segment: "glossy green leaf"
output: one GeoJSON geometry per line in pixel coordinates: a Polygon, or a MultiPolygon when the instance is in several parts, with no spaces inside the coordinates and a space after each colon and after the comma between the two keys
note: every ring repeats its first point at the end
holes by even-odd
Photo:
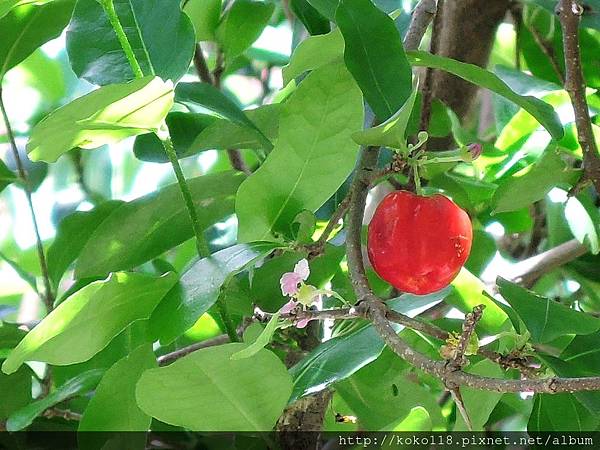
{"type": "Polygon", "coordinates": [[[422,406],[429,412],[431,421],[436,428],[444,422],[441,411],[432,392],[407,376],[407,370],[410,366],[390,350],[386,349],[378,359],[364,367],[347,379],[335,384],[335,389],[356,414],[364,428],[370,430],[378,430],[386,428],[389,424],[405,417],[414,407],[422,406]]]}
{"type": "Polygon", "coordinates": [[[494,212],[516,211],[544,198],[553,187],[563,184],[573,185],[581,174],[581,170],[571,169],[561,157],[562,152],[554,148],[548,148],[540,159],[524,174],[518,173],[501,182],[493,197],[494,212]]]}
{"type": "MultiPolygon", "coordinates": [[[[323,389],[331,384],[348,377],[378,357],[384,349],[385,344],[372,326],[368,324],[362,324],[356,330],[331,339],[321,344],[302,360],[290,369],[290,373],[294,379],[294,388],[291,399],[292,401],[300,397],[323,389]]],[[[443,300],[449,293],[449,288],[426,296],[417,296],[409,294],[405,294],[386,303],[394,310],[413,317],[443,300]]],[[[402,327],[398,326],[395,330],[399,331],[402,327]]]]}
{"type": "Polygon", "coordinates": [[[87,243],[93,233],[111,213],[124,203],[120,201],[108,201],[89,211],[78,211],[68,216],[60,222],[55,238],[47,252],[48,268],[49,274],[54,286],[57,286],[66,270],[77,258],[87,243]]]}
{"type": "Polygon", "coordinates": [[[498,278],[497,282],[500,294],[513,308],[527,327],[534,343],[542,343],[549,342],[561,336],[571,334],[585,335],[600,330],[600,319],[579,311],[574,310],[553,300],[538,295],[504,279],[498,278]]]}
{"type": "Polygon", "coordinates": [[[151,417],[145,414],[137,405],[135,395],[136,385],[144,371],[157,367],[156,358],[152,350],[152,345],[148,344],[139,347],[126,357],[119,361],[106,371],[85,410],[79,425],[78,431],[146,431],[150,427],[151,417]]]}
{"type": "Polygon", "coordinates": [[[11,414],[6,424],[7,431],[19,431],[31,425],[33,421],[47,409],[69,398],[86,393],[95,388],[105,371],[99,369],[95,369],[83,373],[70,380],[43,398],[27,405],[11,414]]]}
{"type": "Polygon", "coordinates": [[[255,125],[268,140],[266,140],[252,128],[234,121],[223,119],[217,119],[198,134],[190,146],[189,151],[183,156],[189,156],[201,150],[213,149],[253,149],[264,148],[269,151],[272,145],[266,145],[268,141],[273,142],[276,140],[278,133],[280,116],[282,108],[282,104],[267,104],[254,109],[244,111],[244,115],[255,125]]]}
{"type": "Polygon", "coordinates": [[[166,296],[153,313],[151,320],[151,326],[154,334],[158,336],[163,344],[169,343],[182,334],[189,328],[216,302],[222,287],[232,276],[241,271],[252,266],[259,260],[270,254],[278,245],[266,242],[256,242],[247,244],[240,244],[217,252],[208,257],[198,261],[183,274],[180,281],[166,296]]]}
{"type": "Polygon", "coordinates": [[[269,344],[278,326],[279,312],[276,312],[271,318],[264,329],[262,331],[249,345],[231,356],[232,360],[242,359],[251,357],[259,351],[269,344]]]}
{"type": "Polygon", "coordinates": [[[580,404],[573,394],[565,393],[557,394],[536,394],[534,400],[534,406],[528,424],[527,429],[531,432],[548,431],[555,432],[564,431],[571,432],[595,430],[599,422],[598,418],[591,415],[587,409],[580,404]]]}
{"type": "Polygon", "coordinates": [[[579,242],[587,246],[593,255],[600,253],[600,214],[597,207],[589,196],[585,192],[575,197],[569,197],[565,204],[564,214],[572,234],[579,242]]]}
{"type": "Polygon", "coordinates": [[[0,192],[8,185],[14,182],[18,179],[16,174],[6,167],[3,161],[0,160],[0,192]]]}
{"type": "MultiPolygon", "coordinates": [[[[119,270],[129,269],[154,258],[194,236],[187,210],[177,185],[173,184],[158,191],[121,205],[100,224],[93,233],[84,247],[76,263],[75,274],[78,279],[105,274],[119,270]]],[[[205,229],[233,213],[233,203],[236,191],[243,177],[232,172],[222,172],[198,177],[188,180],[188,184],[196,207],[202,212],[199,216],[200,226],[205,229]]]]}
{"type": "Polygon", "coordinates": [[[308,0],[308,4],[309,3],[320,13],[331,21],[335,21],[335,14],[339,1],[337,0],[308,0]]]}
{"type": "Polygon", "coordinates": [[[341,59],[344,51],[344,39],[339,29],[335,29],[324,35],[311,36],[302,41],[295,49],[288,64],[282,68],[282,74],[285,85],[306,71],[316,69],[322,66],[341,59]]]}
{"type": "Polygon", "coordinates": [[[163,422],[193,430],[212,431],[270,431],[281,414],[288,400],[291,390],[291,380],[283,363],[270,351],[262,349],[252,358],[231,361],[231,355],[243,348],[244,344],[234,343],[199,350],[166,367],[146,371],[142,376],[137,386],[136,396],[138,404],[143,411],[163,422]]]}
{"type": "Polygon", "coordinates": [[[391,423],[383,428],[381,431],[406,432],[419,432],[432,431],[432,424],[430,416],[426,409],[420,406],[418,406],[411,409],[410,413],[405,418],[391,423]]]}
{"type": "Polygon", "coordinates": [[[487,306],[478,326],[483,330],[490,334],[495,334],[501,332],[507,319],[506,313],[484,294],[485,286],[477,277],[470,273],[467,269],[463,268],[451,284],[454,290],[445,301],[466,314],[471,312],[474,307],[481,304],[487,306]]]}
{"type": "Polygon", "coordinates": [[[241,54],[252,45],[260,35],[268,23],[274,11],[274,4],[269,2],[250,0],[235,0],[222,19],[216,31],[216,38],[226,57],[229,61],[241,54]]]}
{"type": "Polygon", "coordinates": [[[40,5],[48,3],[55,0],[0,0],[0,18],[4,17],[9,11],[18,6],[34,4],[36,5],[40,5]]]}
{"type": "Polygon", "coordinates": [[[418,90],[416,77],[413,84],[413,91],[402,107],[386,121],[378,126],[354,133],[352,137],[355,142],[361,145],[374,145],[401,149],[406,146],[406,140],[405,135],[410,116],[414,106],[415,100],[418,90]]]}
{"type": "Polygon", "coordinates": [[[91,283],[63,302],[39,323],[19,344],[10,354],[2,366],[2,372],[9,374],[14,372],[26,361],[41,361],[56,365],[67,365],[86,361],[100,351],[116,336],[130,324],[135,321],[148,318],[158,303],[173,286],[177,277],[171,274],[158,278],[140,274],[114,273],[108,280],[91,283]]]}
{"type": "Polygon", "coordinates": [[[239,125],[246,127],[256,132],[258,136],[269,150],[272,146],[268,140],[262,133],[260,129],[247,117],[237,104],[215,87],[206,83],[180,83],[177,87],[175,93],[175,101],[185,105],[191,110],[197,112],[202,112],[208,110],[239,125]]]}
{"type": "Polygon", "coordinates": [[[330,21],[323,16],[306,0],[291,0],[290,7],[295,16],[301,21],[311,36],[312,35],[318,35],[327,33],[331,30],[330,21]]]}
{"type": "MultiPolygon", "coordinates": [[[[194,29],[189,17],[180,10],[180,0],[113,0],[115,9],[142,70],[145,75],[155,75],[165,80],[178,81],[187,71],[194,53],[195,41],[194,29]]],[[[95,0],[78,0],[67,34],[67,49],[71,65],[77,76],[99,85],[105,85],[124,82],[134,78],[133,73],[107,16],[99,2],[95,0]]]]}
{"type": "Polygon", "coordinates": [[[242,242],[275,238],[276,234],[283,233],[299,212],[303,210],[316,211],[340,186],[352,171],[358,146],[350,139],[350,134],[362,127],[363,117],[362,95],[349,74],[341,64],[332,64],[313,71],[301,84],[291,97],[283,106],[279,128],[279,135],[276,145],[260,168],[241,185],[236,200],[236,211],[239,221],[238,239],[242,242]]]}
{"type": "Polygon", "coordinates": [[[564,133],[562,126],[557,114],[551,106],[535,97],[531,96],[521,96],[516,93],[505,83],[493,73],[474,65],[465,63],[448,58],[420,51],[410,51],[407,55],[411,65],[419,67],[430,67],[436,69],[443,70],[479,86],[487,89],[511,101],[527,111],[556,139],[560,139],[564,133]]]}
{"type": "Polygon", "coordinates": [[[3,399],[0,403],[0,421],[4,421],[14,412],[24,407],[32,401],[32,372],[30,368],[23,366],[16,372],[10,375],[0,373],[0,397],[3,399]]]}
{"type": "Polygon", "coordinates": [[[69,21],[75,2],[74,0],[56,0],[45,4],[33,5],[22,1],[17,3],[17,6],[10,10],[15,1],[0,5],[0,28],[3,36],[0,40],[0,82],[4,77],[6,72],[24,60],[35,50],[48,41],[59,36],[69,21]],[[8,7],[9,13],[4,9],[8,7]]]}
{"type": "Polygon", "coordinates": [[[14,348],[21,340],[26,334],[26,331],[19,328],[17,324],[8,323],[0,321],[0,351],[14,348]]]}
{"type": "Polygon", "coordinates": [[[146,77],[124,84],[115,84],[103,87],[75,100],[51,113],[33,128],[27,147],[30,158],[34,161],[54,162],[64,153],[76,147],[91,149],[119,141],[128,137],[156,131],[173,104],[173,87],[171,81],[164,82],[160,78],[146,77]]]}
{"type": "MultiPolygon", "coordinates": [[[[503,393],[490,391],[485,391],[469,388],[464,386],[459,389],[473,429],[469,430],[461,415],[457,413],[457,417],[454,431],[484,431],[484,427],[490,415],[502,397],[503,393]]],[[[483,360],[465,368],[466,372],[482,376],[501,379],[505,377],[505,372],[498,365],[491,361],[487,360],[483,360]]]]}
{"type": "Polygon", "coordinates": [[[341,0],[335,14],[336,21],[345,40],[344,61],[360,87],[367,102],[379,120],[385,121],[397,112],[409,97],[412,89],[412,72],[402,45],[400,34],[392,19],[369,0],[341,0]]]}
{"type": "MultiPolygon", "coordinates": [[[[204,130],[219,119],[211,115],[176,111],[178,112],[171,112],[166,116],[166,121],[174,148],[178,157],[181,158],[195,154],[204,149],[199,148],[193,144],[195,138],[204,130]]],[[[133,148],[134,153],[137,158],[144,161],[165,163],[169,161],[162,143],[156,134],[145,134],[137,136],[133,148]]]]}
{"type": "Polygon", "coordinates": [[[190,18],[195,30],[196,41],[215,41],[215,32],[218,26],[221,13],[222,0],[188,0],[184,5],[183,10],[190,18]]]}

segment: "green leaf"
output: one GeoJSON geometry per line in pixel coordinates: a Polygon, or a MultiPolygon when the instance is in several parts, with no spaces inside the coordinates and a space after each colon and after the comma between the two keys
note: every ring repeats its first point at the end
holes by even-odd
{"type": "Polygon", "coordinates": [[[400,34],[392,19],[369,0],[341,0],[337,9],[335,17],[345,41],[344,59],[347,66],[360,87],[367,102],[379,120],[384,121],[391,117],[404,104],[411,94],[412,80],[412,72],[402,45],[400,34]]]}
{"type": "MultiPolygon", "coordinates": [[[[0,373],[0,397],[3,399],[0,403],[0,421],[4,421],[14,412],[24,407],[31,402],[32,396],[32,372],[29,367],[23,366],[16,372],[10,375],[0,373]]],[[[1,330],[5,327],[0,327],[1,330]]]]}
{"type": "Polygon", "coordinates": [[[402,149],[406,147],[406,140],[405,135],[410,116],[414,106],[415,100],[418,90],[418,83],[416,77],[413,83],[413,91],[402,107],[385,122],[375,127],[353,133],[352,137],[355,142],[361,145],[374,145],[402,149]]]}
{"type": "Polygon", "coordinates": [[[188,0],[183,8],[183,10],[190,18],[195,30],[196,41],[215,41],[215,32],[218,26],[221,12],[222,0],[188,0]]]}
{"type": "Polygon", "coordinates": [[[255,131],[266,147],[270,149],[272,145],[257,126],[246,116],[239,106],[219,90],[210,84],[204,83],[180,83],[177,87],[175,93],[175,101],[185,105],[191,110],[197,112],[202,112],[208,110],[212,111],[218,115],[229,120],[234,123],[248,128],[255,131]]]}
{"type": "Polygon", "coordinates": [[[598,425],[598,418],[590,414],[588,410],[576,400],[573,394],[565,393],[557,394],[535,394],[533,409],[526,429],[531,432],[538,432],[542,431],[557,432],[564,431],[571,432],[595,430],[598,425]]]}
{"type": "Polygon", "coordinates": [[[580,170],[571,169],[561,157],[562,152],[555,148],[548,148],[540,159],[524,174],[518,173],[501,182],[493,197],[494,212],[516,211],[544,198],[551,189],[561,184],[574,184],[581,174],[580,170]]]}
{"type": "Polygon", "coordinates": [[[461,62],[448,58],[421,51],[410,51],[407,55],[411,65],[419,67],[429,67],[445,71],[472,83],[485,88],[511,101],[527,111],[549,132],[552,137],[558,140],[563,136],[564,132],[558,116],[552,107],[548,104],[532,96],[521,96],[516,93],[505,83],[493,73],[474,65],[461,62]]]}
{"type": "MultiPolygon", "coordinates": [[[[290,373],[294,379],[294,388],[290,402],[315,391],[321,390],[331,384],[348,377],[378,357],[386,346],[376,331],[370,324],[362,323],[358,329],[343,335],[331,339],[321,344],[302,360],[290,369],[290,373]]],[[[414,317],[443,300],[449,293],[449,288],[426,296],[417,296],[409,294],[404,294],[397,298],[387,302],[388,306],[398,312],[414,317]]],[[[402,330],[402,326],[397,326],[396,331],[402,330]]]]}
{"type": "Polygon", "coordinates": [[[6,166],[2,160],[0,160],[0,192],[6,187],[10,184],[14,182],[18,179],[17,175],[9,169],[6,166]]]}
{"type": "Polygon", "coordinates": [[[151,326],[153,331],[160,339],[163,344],[169,343],[182,334],[196,322],[217,300],[223,287],[235,274],[252,266],[259,260],[270,254],[279,245],[266,242],[256,242],[247,244],[240,244],[217,252],[196,262],[182,276],[179,283],[168,293],[153,313],[151,319],[151,326]]]}
{"type": "MultiPolygon", "coordinates": [[[[484,427],[490,415],[504,394],[499,392],[477,390],[463,386],[459,389],[473,429],[469,430],[461,415],[457,414],[456,424],[453,431],[484,431],[484,427]]],[[[500,379],[505,378],[505,372],[494,362],[487,360],[483,360],[465,368],[466,372],[477,375],[500,379]]]]}
{"type": "Polygon", "coordinates": [[[278,326],[280,312],[276,312],[271,318],[262,332],[257,336],[255,340],[246,347],[231,356],[231,360],[237,360],[252,357],[259,351],[269,344],[278,326]]]}
{"type": "Polygon", "coordinates": [[[344,39],[339,29],[335,29],[324,35],[311,36],[302,41],[295,49],[288,64],[282,68],[283,83],[286,85],[301,74],[308,70],[313,70],[342,58],[344,47],[344,39]]]}
{"type": "Polygon", "coordinates": [[[371,430],[379,430],[400,419],[406,417],[414,407],[422,406],[429,412],[431,421],[436,428],[444,423],[441,411],[432,392],[408,376],[409,365],[390,350],[386,349],[380,357],[375,361],[362,368],[351,377],[336,384],[335,389],[355,413],[364,429],[371,430]]]}
{"type": "Polygon", "coordinates": [[[146,77],[124,84],[116,84],[105,86],[77,99],[55,111],[46,117],[33,128],[27,147],[30,158],[34,161],[42,160],[48,162],[54,162],[64,153],[76,147],[91,149],[117,142],[130,136],[156,131],[173,104],[173,87],[170,81],[165,82],[155,77],[146,77]]]}
{"type": "Polygon", "coordinates": [[[314,212],[334,194],[353,169],[357,146],[350,138],[350,134],[363,126],[363,107],[361,94],[350,75],[341,64],[332,64],[313,71],[300,85],[289,100],[283,106],[279,128],[279,136],[275,147],[261,166],[240,187],[236,201],[236,211],[239,221],[238,241],[245,242],[257,240],[274,239],[276,234],[284,232],[299,212],[305,209],[314,212]]]}
{"type": "Polygon", "coordinates": [[[600,222],[600,214],[597,207],[589,196],[585,192],[575,197],[570,197],[566,202],[564,210],[565,218],[574,237],[581,243],[587,246],[593,255],[600,253],[600,244],[599,239],[600,230],[599,226],[600,222]]]}
{"type": "Polygon", "coordinates": [[[312,35],[318,35],[328,33],[331,29],[329,20],[324,17],[306,0],[291,0],[290,5],[291,9],[294,14],[303,24],[311,36],[312,35]]]}
{"type": "Polygon", "coordinates": [[[227,61],[230,61],[237,56],[241,54],[252,45],[260,35],[268,23],[273,13],[275,4],[268,2],[249,0],[235,0],[222,19],[216,31],[216,39],[225,54],[227,61]]]}
{"type": "Polygon", "coordinates": [[[430,416],[426,409],[420,406],[412,408],[408,415],[402,419],[391,423],[384,427],[381,431],[406,432],[419,432],[432,431],[432,424],[430,416]]]}
{"type": "Polygon", "coordinates": [[[478,325],[483,330],[490,334],[496,334],[502,331],[504,324],[508,318],[505,312],[484,294],[485,290],[485,285],[465,268],[463,268],[455,279],[451,283],[454,289],[452,293],[445,301],[466,314],[471,312],[474,307],[481,304],[485,305],[486,309],[478,325]]]}
{"type": "Polygon", "coordinates": [[[288,400],[291,389],[291,380],[282,362],[270,351],[262,349],[251,359],[231,360],[231,355],[243,348],[245,344],[233,343],[200,350],[182,358],[167,367],[147,370],[142,376],[137,386],[136,396],[138,404],[143,411],[163,422],[184,427],[190,430],[215,431],[270,431],[281,414],[288,400]]]}
{"type": "Polygon", "coordinates": [[[116,336],[132,322],[148,318],[158,303],[176,282],[176,276],[171,274],[158,278],[140,274],[114,273],[108,280],[91,283],[63,302],[47,316],[29,333],[10,354],[2,366],[2,372],[9,374],[14,372],[26,361],[40,361],[55,365],[67,365],[86,361],[105,347],[116,336]]]}
{"type": "Polygon", "coordinates": [[[282,104],[267,104],[254,109],[243,111],[248,120],[255,124],[250,128],[243,124],[224,119],[217,119],[198,134],[190,146],[190,150],[183,156],[190,156],[199,151],[211,149],[229,149],[233,148],[254,149],[264,148],[269,151],[273,146],[265,144],[270,141],[274,143],[278,134],[280,116],[282,108],[282,104]],[[259,129],[263,137],[254,130],[254,125],[259,129]],[[266,137],[268,141],[265,141],[264,137],[266,137]]]}
{"type": "Polygon", "coordinates": [[[50,278],[54,286],[57,287],[63,275],[68,268],[77,258],[89,240],[93,233],[111,213],[112,213],[125,202],[115,200],[106,202],[89,211],[78,211],[64,218],[59,224],[55,238],[47,252],[48,268],[50,278]]]}
{"type": "Polygon", "coordinates": [[[75,3],[74,0],[56,0],[46,4],[36,5],[28,4],[23,1],[16,3],[17,5],[6,14],[6,8],[11,8],[15,5],[14,1],[0,5],[0,28],[4,37],[0,40],[0,82],[4,77],[6,72],[24,60],[35,50],[48,41],[59,36],[69,21],[75,3]]]}
{"type": "MultiPolygon", "coordinates": [[[[193,237],[193,231],[187,210],[177,185],[173,184],[158,191],[123,204],[107,217],[93,233],[81,252],[75,267],[75,275],[78,279],[104,275],[110,272],[132,268],[154,258],[193,237]]],[[[235,194],[243,177],[233,172],[221,172],[189,179],[188,183],[195,205],[202,213],[199,218],[201,228],[205,229],[232,213],[235,194]]]]}
{"type": "Polygon", "coordinates": [[[308,3],[312,5],[315,9],[325,17],[331,21],[335,21],[335,13],[338,6],[339,0],[308,0],[308,3]]]}
{"type": "Polygon", "coordinates": [[[11,414],[6,424],[7,431],[18,431],[23,429],[32,424],[33,421],[47,409],[69,398],[86,393],[95,388],[99,382],[104,372],[102,369],[95,369],[83,373],[70,380],[40,400],[33,402],[11,414]]]}
{"type": "Polygon", "coordinates": [[[0,321],[0,350],[11,349],[15,347],[21,340],[26,334],[26,331],[19,328],[17,324],[13,324],[0,321]]]}
{"type": "Polygon", "coordinates": [[[561,336],[571,334],[583,335],[590,334],[600,329],[600,319],[594,317],[585,313],[577,311],[550,299],[546,298],[499,277],[497,283],[501,295],[513,308],[524,323],[531,334],[533,343],[542,343],[549,342],[561,336]]]}
{"type": "MultiPolygon", "coordinates": [[[[168,114],[166,118],[166,122],[169,130],[172,142],[178,158],[183,158],[200,152],[206,148],[198,148],[193,144],[195,137],[208,127],[219,119],[211,115],[176,111],[168,114]]],[[[144,161],[164,163],[169,162],[163,144],[156,134],[145,134],[137,136],[133,148],[134,153],[137,158],[144,161]]]]}
{"type": "MultiPolygon", "coordinates": [[[[193,26],[188,16],[180,10],[180,0],[113,0],[115,9],[142,70],[145,75],[155,75],[165,80],[177,81],[187,72],[193,55],[196,41],[193,26]]],[[[134,78],[133,73],[112,26],[100,3],[95,0],[78,0],[67,34],[67,49],[71,66],[79,78],[83,78],[95,84],[102,85],[125,82],[134,78]]]]}
{"type": "Polygon", "coordinates": [[[78,431],[146,431],[150,428],[151,417],[145,414],[137,405],[135,395],[136,385],[144,371],[157,367],[156,358],[152,350],[152,344],[147,344],[139,347],[126,357],[120,360],[105,373],[96,389],[95,393],[88,404],[79,425],[78,431]]]}

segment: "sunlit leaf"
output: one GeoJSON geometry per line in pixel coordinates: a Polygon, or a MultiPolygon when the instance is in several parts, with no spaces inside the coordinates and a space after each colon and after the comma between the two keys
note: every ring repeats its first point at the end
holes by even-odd
{"type": "Polygon", "coordinates": [[[55,162],[63,153],[77,147],[91,149],[119,141],[127,137],[152,132],[157,130],[173,103],[173,84],[151,76],[124,84],[115,84],[103,87],[75,100],[51,113],[33,128],[27,147],[30,158],[35,161],[55,162]]]}

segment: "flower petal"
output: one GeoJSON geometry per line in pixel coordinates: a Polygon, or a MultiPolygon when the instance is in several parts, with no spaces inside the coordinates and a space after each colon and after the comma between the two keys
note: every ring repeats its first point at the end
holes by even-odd
{"type": "Polygon", "coordinates": [[[283,274],[280,280],[281,291],[284,296],[291,296],[295,295],[298,291],[298,285],[302,282],[302,278],[294,272],[288,272],[283,274]]]}
{"type": "Polygon", "coordinates": [[[279,311],[282,314],[288,314],[296,307],[297,303],[297,302],[291,300],[283,306],[279,311]]]}
{"type": "Polygon", "coordinates": [[[302,259],[295,265],[294,269],[294,273],[296,273],[304,282],[309,277],[310,273],[309,265],[307,259],[302,259]]]}
{"type": "Polygon", "coordinates": [[[296,328],[301,329],[305,328],[310,321],[314,319],[311,318],[305,318],[307,319],[302,319],[296,322],[296,328]]]}

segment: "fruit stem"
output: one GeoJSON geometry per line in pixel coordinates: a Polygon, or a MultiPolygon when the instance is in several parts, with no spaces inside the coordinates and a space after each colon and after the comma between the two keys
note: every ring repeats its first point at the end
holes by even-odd
{"type": "Polygon", "coordinates": [[[423,194],[419,173],[419,165],[420,164],[416,163],[412,166],[413,171],[413,175],[415,187],[415,191],[417,195],[421,195],[423,194]]]}

